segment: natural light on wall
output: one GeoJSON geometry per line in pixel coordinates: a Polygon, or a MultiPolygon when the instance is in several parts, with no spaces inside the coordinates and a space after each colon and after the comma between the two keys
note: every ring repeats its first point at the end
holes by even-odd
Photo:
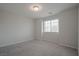
{"type": "Polygon", "coordinates": [[[52,20],[48,20],[42,21],[42,32],[59,32],[59,20],[58,19],[54,19],[52,20]]]}

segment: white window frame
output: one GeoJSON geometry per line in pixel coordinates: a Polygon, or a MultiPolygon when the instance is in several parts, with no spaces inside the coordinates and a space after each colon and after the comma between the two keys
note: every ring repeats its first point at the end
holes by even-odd
{"type": "Polygon", "coordinates": [[[56,19],[52,20],[43,20],[42,23],[42,32],[59,32],[59,19],[56,19]],[[46,21],[50,21],[50,31],[45,31],[44,24],[45,26],[44,22],[46,21]],[[52,31],[52,21],[54,21],[57,20],[58,25],[57,26],[57,30],[56,31],[52,31]]]}

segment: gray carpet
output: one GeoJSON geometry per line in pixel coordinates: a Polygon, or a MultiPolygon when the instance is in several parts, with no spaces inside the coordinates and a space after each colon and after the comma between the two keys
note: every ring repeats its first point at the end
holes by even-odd
{"type": "Polygon", "coordinates": [[[78,55],[77,51],[78,52],[77,50],[70,48],[62,46],[52,43],[46,41],[38,40],[32,40],[30,41],[21,43],[9,46],[3,47],[0,48],[0,56],[77,56],[78,55]]]}

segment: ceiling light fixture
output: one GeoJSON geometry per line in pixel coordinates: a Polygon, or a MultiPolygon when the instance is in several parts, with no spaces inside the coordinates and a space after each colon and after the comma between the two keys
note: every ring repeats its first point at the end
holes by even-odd
{"type": "Polygon", "coordinates": [[[33,11],[39,11],[39,6],[33,6],[33,11]]]}
{"type": "Polygon", "coordinates": [[[37,11],[41,11],[42,8],[41,5],[37,4],[32,5],[30,6],[30,10],[37,12],[37,11]]]}

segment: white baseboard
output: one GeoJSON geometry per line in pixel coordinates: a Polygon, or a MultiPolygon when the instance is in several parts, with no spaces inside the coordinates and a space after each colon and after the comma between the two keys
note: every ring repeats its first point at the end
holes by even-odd
{"type": "Polygon", "coordinates": [[[64,43],[62,44],[63,43],[52,42],[47,40],[43,40],[43,41],[47,41],[58,45],[67,47],[72,48],[78,50],[78,48],[68,45],[64,43]]]}
{"type": "Polygon", "coordinates": [[[4,47],[14,45],[20,43],[22,43],[28,41],[35,40],[33,39],[25,40],[27,39],[20,41],[13,43],[4,44],[0,45],[0,47],[4,47]]]}

